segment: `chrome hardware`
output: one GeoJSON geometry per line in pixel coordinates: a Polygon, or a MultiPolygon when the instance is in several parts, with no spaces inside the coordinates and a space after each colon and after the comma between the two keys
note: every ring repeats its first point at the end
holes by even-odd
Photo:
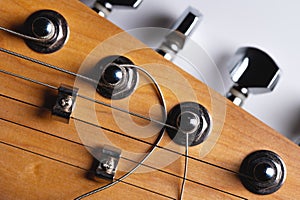
{"type": "Polygon", "coordinates": [[[75,106],[75,103],[78,92],[78,89],[70,86],[64,85],[63,84],[59,87],[58,92],[58,96],[56,102],[52,110],[52,116],[56,118],[58,120],[63,122],[68,123],[75,106]]]}
{"type": "Polygon", "coordinates": [[[283,161],[276,153],[270,151],[264,150],[260,150],[262,151],[257,151],[252,153],[245,158],[242,163],[240,169],[240,177],[241,181],[246,188],[252,193],[264,195],[271,194],[275,192],[280,189],[284,182],[286,177],[286,169],[285,165],[283,161]]]}
{"type": "Polygon", "coordinates": [[[242,106],[244,100],[248,97],[249,93],[258,94],[269,92],[273,91],[279,80],[280,74],[280,69],[269,55],[262,51],[256,48],[246,47],[244,48],[240,48],[236,53],[231,64],[232,69],[230,73],[232,80],[235,84],[226,95],[228,99],[229,99],[238,106],[242,106]]]}
{"type": "Polygon", "coordinates": [[[29,16],[25,23],[26,34],[31,38],[35,38],[34,40],[26,38],[26,44],[33,50],[40,53],[52,53],[62,48],[68,40],[69,32],[68,24],[63,16],[56,12],[51,10],[41,10],[36,12],[29,16]]]}
{"type": "Polygon", "coordinates": [[[101,77],[97,87],[97,92],[103,96],[103,97],[111,99],[120,99],[128,97],[135,89],[138,82],[138,74],[136,69],[135,68],[123,67],[122,64],[124,64],[133,65],[133,61],[132,63],[128,58],[121,56],[115,59],[111,62],[107,63],[103,66],[100,66],[100,71],[101,77]]]}
{"type": "Polygon", "coordinates": [[[171,28],[171,33],[166,36],[164,41],[161,45],[156,51],[163,56],[168,60],[172,60],[177,53],[181,50],[182,50],[185,44],[187,39],[192,33],[195,30],[199,23],[202,18],[202,14],[197,10],[191,7],[188,7],[184,12],[177,21],[171,28]]]}
{"type": "Polygon", "coordinates": [[[207,137],[210,133],[212,128],[212,120],[206,108],[201,105],[197,103],[191,102],[185,102],[179,104],[172,108],[168,115],[167,120],[167,124],[178,129],[178,130],[168,127],[166,127],[166,130],[172,140],[179,145],[186,146],[186,134],[188,134],[188,145],[193,146],[197,145],[203,142],[207,137]]]}
{"type": "Polygon", "coordinates": [[[119,7],[134,8],[134,9],[138,7],[142,2],[142,0],[96,0],[90,7],[101,16],[103,17],[107,17],[115,7],[119,7]]]}
{"type": "Polygon", "coordinates": [[[111,146],[110,146],[107,145],[102,148],[101,148],[100,152],[97,152],[99,160],[95,160],[95,162],[93,168],[94,179],[99,180],[99,179],[103,179],[111,181],[113,181],[115,174],[117,170],[118,165],[121,154],[121,150],[111,146]]]}

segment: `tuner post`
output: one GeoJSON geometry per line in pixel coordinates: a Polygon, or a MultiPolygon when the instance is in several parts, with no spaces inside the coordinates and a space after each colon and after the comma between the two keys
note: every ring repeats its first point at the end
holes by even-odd
{"type": "Polygon", "coordinates": [[[176,143],[180,145],[185,146],[187,142],[186,139],[188,134],[188,146],[195,146],[201,144],[207,138],[210,133],[212,129],[212,121],[211,117],[206,108],[199,104],[194,102],[184,102],[179,104],[172,108],[168,114],[167,119],[167,124],[171,126],[165,128],[170,138],[176,143]]]}
{"type": "Polygon", "coordinates": [[[64,46],[68,39],[69,35],[69,28],[66,19],[60,14],[55,11],[49,10],[41,10],[34,13],[28,17],[25,23],[26,34],[36,40],[29,39],[25,39],[26,44],[33,50],[40,53],[52,53],[59,50],[64,46]]]}
{"type": "Polygon", "coordinates": [[[96,66],[99,67],[100,79],[97,86],[97,92],[102,96],[106,98],[116,100],[125,98],[132,94],[136,88],[138,84],[139,77],[137,69],[128,67],[121,66],[124,64],[131,65],[135,65],[132,61],[127,58],[123,56],[117,56],[112,59],[114,60],[109,59],[109,63],[99,64],[96,66]]]}
{"type": "Polygon", "coordinates": [[[265,150],[259,150],[261,151],[256,151],[247,156],[243,161],[240,167],[240,179],[242,183],[250,192],[261,195],[266,195],[271,194],[279,190],[283,184],[286,178],[286,168],[285,164],[281,158],[275,153],[271,151],[265,150]]]}

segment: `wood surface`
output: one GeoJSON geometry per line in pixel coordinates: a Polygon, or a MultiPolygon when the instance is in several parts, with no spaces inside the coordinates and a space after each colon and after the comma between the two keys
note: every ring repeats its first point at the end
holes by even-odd
{"type": "MultiPolygon", "coordinates": [[[[70,35],[68,42],[60,51],[46,55],[33,52],[26,45],[23,40],[0,31],[0,47],[31,57],[76,73],[85,73],[91,71],[100,60],[112,55],[122,55],[130,58],[133,62],[149,71],[161,86],[169,110],[178,103],[188,101],[198,102],[208,109],[213,119],[213,129],[211,135],[203,144],[189,149],[190,155],[188,170],[184,199],[299,199],[300,195],[299,147],[294,144],[261,122],[173,64],[165,60],[159,55],[105,19],[101,18],[77,0],[48,1],[8,0],[0,0],[0,26],[17,30],[31,13],[43,9],[55,10],[64,16],[69,23],[70,35]],[[287,167],[287,178],[281,189],[272,195],[255,195],[244,188],[236,174],[242,161],[247,155],[256,150],[272,150],[282,157],[287,167]]],[[[108,183],[92,181],[86,177],[92,163],[91,148],[97,148],[105,143],[104,136],[115,146],[122,149],[122,156],[117,174],[117,178],[133,167],[134,163],[123,158],[139,162],[148,151],[158,135],[159,127],[153,123],[115,111],[110,108],[95,104],[81,98],[77,98],[77,104],[69,124],[65,124],[52,119],[49,109],[57,91],[1,73],[0,78],[1,85],[0,96],[1,107],[0,112],[0,146],[1,150],[0,161],[0,199],[6,200],[15,199],[72,199],[108,183]],[[95,123],[107,128],[100,133],[99,128],[86,123],[95,123]],[[123,136],[106,129],[121,132],[123,136]],[[140,139],[135,140],[126,135],[140,139]]],[[[133,174],[117,185],[91,196],[85,199],[178,199],[183,175],[184,165],[184,157],[158,147],[154,153],[137,172],[133,174]]],[[[61,83],[79,87],[80,94],[147,116],[160,120],[162,114],[159,108],[159,99],[155,89],[144,75],[140,74],[140,87],[128,99],[112,102],[101,97],[90,83],[74,77],[10,55],[0,52],[0,63],[1,69],[58,87],[61,83]]],[[[173,143],[166,133],[159,146],[184,154],[184,148],[173,143]]]]}

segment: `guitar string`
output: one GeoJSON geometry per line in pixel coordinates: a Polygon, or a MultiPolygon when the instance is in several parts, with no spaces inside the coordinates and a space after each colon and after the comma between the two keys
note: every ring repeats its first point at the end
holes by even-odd
{"type": "MultiPolygon", "coordinates": [[[[96,81],[87,77],[64,69],[44,62],[38,60],[6,49],[0,47],[0,52],[6,53],[6,54],[14,56],[28,61],[31,62],[44,66],[48,68],[56,70],[70,75],[79,77],[88,81],[98,84],[98,82],[94,82],[96,81]]],[[[111,107],[111,105],[86,97],[80,95],[81,98],[86,98],[84,99],[89,100],[101,105],[115,109],[121,112],[127,113],[133,116],[146,120],[151,121],[158,124],[166,126],[169,128],[176,129],[177,131],[177,128],[150,118],[128,111],[115,107],[111,107]]],[[[245,176],[247,176],[239,173],[229,169],[204,161],[201,160],[193,157],[188,157],[202,163],[210,165],[230,172],[238,175],[245,176]]],[[[18,75],[16,77],[28,79],[19,75],[18,75]]],[[[179,153],[179,155],[183,156],[185,155],[175,151],[173,152],[179,153]]],[[[43,83],[40,84],[46,86],[48,85],[44,83],[43,83]]],[[[2,72],[5,70],[1,70],[0,72],[2,72]]],[[[31,79],[27,80],[31,82],[31,79]]]]}
{"type": "Polygon", "coordinates": [[[32,37],[28,35],[23,34],[9,29],[5,28],[1,26],[0,27],[0,31],[2,31],[12,34],[16,36],[24,39],[29,40],[36,42],[44,43],[47,42],[47,39],[41,38],[32,37]]]}
{"type": "MultiPolygon", "coordinates": [[[[27,81],[40,85],[51,88],[51,89],[58,90],[58,87],[53,86],[39,81],[33,80],[29,78],[19,75],[9,72],[0,69],[0,73],[2,73],[27,81]]],[[[218,165],[190,156],[186,156],[189,158],[198,162],[200,162],[204,164],[209,165],[213,167],[218,168],[222,170],[227,171],[239,176],[242,176],[249,179],[253,179],[253,178],[243,174],[239,172],[234,171],[218,165]]],[[[85,121],[81,119],[77,119],[73,117],[73,119],[75,119],[82,122],[101,129],[104,129],[119,135],[122,136],[127,137],[134,140],[150,145],[154,145],[152,143],[124,134],[119,132],[108,129],[105,128],[95,124],[85,121]]],[[[185,154],[178,152],[174,150],[170,149],[157,145],[156,147],[170,152],[181,156],[185,157],[185,154]]],[[[89,100],[89,98],[86,99],[89,100]]]]}
{"type": "MultiPolygon", "coordinates": [[[[16,125],[22,126],[24,127],[50,136],[53,137],[67,141],[78,145],[84,146],[88,148],[94,148],[71,140],[52,134],[38,129],[14,122],[6,119],[0,118],[2,120],[12,123],[16,125]]],[[[191,179],[185,179],[188,181],[204,187],[206,187],[220,192],[233,196],[243,199],[247,199],[229,192],[224,191],[202,183],[195,181],[191,179]]],[[[51,109],[43,107],[38,106],[31,103],[16,99],[12,97],[7,96],[2,94],[0,94],[0,96],[16,101],[20,103],[28,105],[36,108],[43,109],[50,111],[51,111],[51,109]]],[[[166,174],[173,176],[180,179],[182,179],[184,178],[180,176],[167,171],[163,170],[157,168],[146,164],[142,164],[142,166],[159,171],[166,174]]],[[[138,163],[139,162],[123,157],[121,158],[135,163],[138,163]]],[[[107,129],[105,129],[105,130],[113,132],[115,132],[115,131],[107,129]]],[[[79,120],[80,119],[72,118],[75,120],[79,120]]],[[[85,122],[80,120],[80,122],[85,122]]],[[[188,157],[186,156],[185,158],[187,159],[188,157]]],[[[159,145],[158,148],[161,148],[159,145]]],[[[87,123],[91,125],[93,124],[87,123]]],[[[151,143],[148,144],[151,145],[151,143]]]]}
{"type": "MultiPolygon", "coordinates": [[[[14,56],[40,65],[60,72],[84,79],[85,80],[98,84],[98,82],[93,79],[87,77],[64,69],[47,63],[41,61],[18,53],[0,47],[0,52],[6,53],[6,54],[14,56]]],[[[142,119],[173,129],[177,131],[178,131],[178,128],[171,126],[170,125],[154,119],[135,113],[122,109],[94,99],[78,94],[78,96],[82,98],[104,106],[109,107],[118,111],[123,112],[142,119]]],[[[213,164],[191,156],[187,156],[190,158],[203,163],[223,170],[228,171],[237,175],[239,175],[251,179],[253,178],[235,171],[213,164]]],[[[17,77],[25,80],[32,81],[31,79],[14,74],[17,77]]],[[[37,83],[46,86],[50,86],[50,88],[55,87],[44,83],[41,82],[37,83]]],[[[176,153],[181,156],[185,156],[184,154],[174,151],[172,152],[176,153]]],[[[3,70],[0,70],[0,72],[5,73],[10,73],[3,70]]],[[[9,75],[15,76],[11,72],[9,75]]],[[[56,86],[55,89],[59,89],[56,86]]],[[[135,66],[138,67],[140,66],[135,66]]],[[[34,81],[37,82],[39,81],[34,81]]]]}
{"type": "MultiPolygon", "coordinates": [[[[82,195],[76,198],[76,200],[78,200],[92,195],[96,193],[106,189],[116,184],[125,179],[130,175],[136,171],[151,155],[154,151],[156,147],[159,143],[163,137],[165,129],[165,127],[163,127],[160,131],[160,133],[153,145],[151,145],[150,149],[142,160],[134,167],[132,169],[117,180],[114,181],[108,184],[97,189],[82,195]]],[[[164,97],[161,90],[159,86],[153,77],[148,73],[144,70],[139,68],[140,67],[135,67],[139,70],[140,70],[144,73],[151,79],[155,86],[160,97],[161,104],[163,107],[163,118],[165,121],[167,114],[166,105],[164,97]]],[[[41,84],[41,85],[52,88],[53,89],[59,89],[56,87],[52,87],[48,84],[41,84]]],[[[32,79],[28,79],[28,77],[27,80],[32,82],[36,84],[39,84],[39,81],[36,81],[32,79]]],[[[10,73],[8,74],[12,75],[14,74],[10,73]]],[[[18,77],[21,78],[21,77],[22,76],[18,77]]],[[[27,78],[26,77],[22,77],[25,78],[27,78]]]]}
{"type": "Polygon", "coordinates": [[[189,151],[188,153],[189,147],[188,143],[189,135],[190,134],[186,134],[186,138],[185,151],[185,161],[184,170],[184,174],[182,182],[181,190],[180,193],[179,200],[182,200],[183,198],[184,191],[186,179],[187,178],[188,164],[188,159],[189,151]]]}
{"type": "MultiPolygon", "coordinates": [[[[48,132],[44,131],[22,124],[6,119],[2,118],[0,118],[0,120],[19,126],[38,132],[42,134],[48,135],[48,136],[63,140],[80,146],[83,146],[92,150],[94,149],[93,147],[65,138],[53,134],[48,132]]],[[[191,179],[186,178],[186,181],[205,187],[211,189],[236,197],[242,199],[247,199],[241,196],[237,195],[236,195],[232,193],[224,191],[220,189],[204,184],[200,182],[195,181],[191,179]]],[[[182,177],[176,174],[148,165],[143,163],[142,166],[146,167],[147,168],[152,169],[171,176],[176,177],[174,178],[184,179],[184,177],[182,177]]],[[[7,96],[3,96],[6,98],[6,97],[13,100],[27,105],[32,106],[39,109],[43,109],[50,110],[47,108],[41,107],[30,103],[15,99],[12,98],[7,96]]],[[[121,159],[129,161],[130,162],[137,163],[139,162],[122,156],[121,155],[121,159]]],[[[77,166],[73,164],[72,164],[70,165],[77,166]]]]}
{"type": "MultiPolygon", "coordinates": [[[[110,187],[120,182],[120,180],[124,180],[125,179],[137,170],[152,154],[158,145],[161,141],[163,137],[165,130],[166,126],[163,126],[160,131],[159,135],[154,143],[151,145],[150,150],[146,155],[137,165],[124,175],[117,180],[110,183],[104,186],[100,187],[96,189],[86,193],[74,199],[76,200],[80,200],[84,198],[92,195],[109,188],[110,187]]],[[[151,74],[150,74],[145,70],[137,66],[132,65],[131,68],[135,68],[138,70],[139,70],[148,76],[148,78],[150,78],[156,89],[159,95],[161,103],[161,105],[163,108],[163,121],[165,121],[167,117],[167,111],[165,99],[161,89],[159,85],[151,74]]]]}
{"type": "MultiPolygon", "coordinates": [[[[15,145],[4,142],[0,140],[0,144],[1,144],[15,148],[25,152],[29,153],[45,158],[62,164],[79,169],[84,171],[88,173],[92,171],[89,170],[76,165],[54,158],[36,152],[26,149],[23,148],[15,145]]],[[[121,182],[127,185],[129,185],[138,189],[144,190],[169,199],[176,200],[176,199],[170,196],[157,192],[147,188],[143,187],[127,182],[123,180],[115,179],[120,181],[121,182]]]]}
{"type": "MultiPolygon", "coordinates": [[[[34,59],[28,57],[11,51],[0,48],[0,51],[7,53],[11,55],[13,55],[24,59],[27,60],[40,64],[44,66],[47,66],[53,69],[55,69],[62,72],[76,76],[83,78],[89,81],[93,81],[94,82],[96,80],[93,80],[87,77],[77,74],[74,73],[48,64],[34,59]]],[[[142,116],[139,115],[135,113],[130,113],[133,114],[135,115],[133,116],[139,117],[143,119],[149,120],[158,123],[165,126],[170,126],[167,124],[165,124],[159,121],[154,120],[154,121],[152,119],[142,116]]],[[[96,103],[101,103],[103,106],[102,102],[98,102],[93,99],[87,98],[83,96],[80,96],[88,100],[91,100],[95,102],[96,103]]],[[[132,65],[129,67],[135,67],[139,69],[143,69],[136,66],[132,65]]],[[[129,114],[130,114],[129,112],[124,110],[119,110],[125,112],[129,114]]],[[[177,129],[178,128],[172,127],[169,128],[177,129]]],[[[104,106],[108,106],[112,108],[110,105],[106,105],[104,106]]],[[[151,77],[151,76],[152,75],[148,76],[151,77]]],[[[154,147],[155,148],[156,144],[154,147]]],[[[52,89],[54,89],[53,87],[52,89]]],[[[235,171],[234,173],[236,173],[235,171]]],[[[144,72],[145,74],[145,71],[144,72]]],[[[187,155],[186,156],[187,158],[187,155]]]]}
{"type": "MultiPolygon", "coordinates": [[[[109,129],[80,119],[72,117],[73,119],[81,122],[95,127],[100,129],[104,129],[105,130],[130,139],[152,146],[153,144],[149,142],[124,134],[120,132],[109,129]]],[[[238,176],[241,176],[249,179],[253,179],[253,177],[248,177],[250,176],[232,170],[203,160],[187,155],[188,158],[207,165],[226,171],[234,174],[238,176]]],[[[0,72],[18,78],[28,81],[31,81],[31,79],[3,70],[0,69],[0,72]]],[[[178,152],[174,150],[170,149],[157,145],[156,147],[160,149],[165,150],[172,153],[185,157],[185,154],[178,152]]],[[[54,86],[49,85],[35,80],[33,80],[33,83],[37,84],[57,90],[58,88],[54,86]]],[[[0,96],[6,96],[4,95],[0,94],[0,96]]]]}
{"type": "MultiPolygon", "coordinates": [[[[95,84],[98,84],[98,81],[95,80],[85,76],[58,67],[29,57],[20,54],[0,47],[0,51],[7,54],[26,60],[43,66],[63,73],[77,77],[86,80],[95,84]]],[[[99,101],[95,99],[78,94],[78,96],[84,99],[94,102],[94,103],[102,105],[127,114],[149,121],[175,130],[179,130],[177,128],[169,125],[158,120],[153,119],[139,114],[138,113],[134,113],[115,106],[110,105],[104,102],[99,101]]],[[[137,68],[145,73],[149,76],[150,75],[151,76],[148,72],[138,66],[133,65],[129,65],[136,68],[137,68]]],[[[34,80],[27,78],[28,80],[33,82],[34,80]]],[[[48,85],[52,88],[53,86],[48,85]]],[[[42,83],[46,85],[48,84],[42,83]]]]}

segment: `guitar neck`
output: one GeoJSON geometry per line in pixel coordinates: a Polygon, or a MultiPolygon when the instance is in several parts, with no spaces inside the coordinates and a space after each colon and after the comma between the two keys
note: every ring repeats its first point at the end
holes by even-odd
{"type": "MultiPolygon", "coordinates": [[[[210,114],[213,122],[211,133],[203,143],[189,148],[189,157],[187,179],[184,191],[184,199],[296,199],[300,197],[299,147],[288,140],[204,84],[170,62],[107,20],[100,17],[77,0],[62,1],[50,0],[46,1],[0,0],[2,6],[0,14],[1,22],[0,26],[15,30],[22,26],[29,15],[37,11],[46,9],[58,12],[67,20],[70,33],[67,43],[57,52],[46,54],[38,53],[30,49],[23,40],[5,32],[0,32],[0,48],[59,67],[67,71],[84,75],[92,72],[99,61],[114,55],[122,55],[131,60],[135,65],[140,66],[151,74],[161,87],[168,112],[178,104],[184,102],[196,102],[204,106],[210,114]],[[247,155],[257,150],[269,150],[279,155],[285,163],[287,173],[285,182],[277,192],[267,195],[254,194],[244,187],[238,176],[241,164],[247,155]]],[[[57,94],[56,90],[11,75],[0,73],[1,84],[0,97],[1,104],[0,117],[1,130],[0,139],[1,157],[0,162],[1,190],[0,199],[72,199],[107,184],[106,180],[94,181],[87,177],[94,159],[89,147],[96,148],[106,143],[123,150],[116,175],[116,180],[135,166],[136,162],[140,162],[156,140],[159,130],[156,124],[78,97],[72,116],[68,125],[52,119],[50,109],[57,94]],[[105,136],[109,142],[100,137],[105,136]]],[[[88,197],[88,199],[178,199],[183,178],[185,162],[185,147],[173,142],[165,132],[159,146],[138,170],[116,185],[88,197]]],[[[35,62],[0,51],[1,70],[16,74],[56,87],[64,84],[79,87],[79,94],[113,106],[120,107],[142,116],[162,120],[160,104],[156,89],[146,76],[140,75],[139,80],[140,84],[132,95],[122,100],[112,100],[104,98],[95,91],[95,87],[88,82],[75,76],[57,71],[35,62]]]]}

